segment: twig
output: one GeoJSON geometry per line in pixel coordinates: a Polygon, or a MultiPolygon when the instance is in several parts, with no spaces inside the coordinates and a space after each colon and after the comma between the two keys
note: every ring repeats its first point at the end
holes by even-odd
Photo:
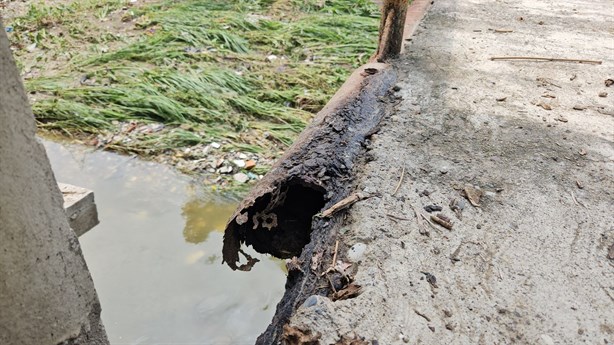
{"type": "Polygon", "coordinates": [[[419,311],[415,309],[414,308],[414,312],[418,315],[422,317],[429,322],[431,322],[431,319],[427,316],[419,311]]]}
{"type": "Polygon", "coordinates": [[[338,202],[326,210],[322,212],[319,216],[323,218],[326,218],[331,216],[339,211],[344,209],[359,201],[375,196],[374,194],[371,195],[363,193],[358,192],[351,195],[338,202]]]}
{"type": "Polygon", "coordinates": [[[335,248],[333,257],[332,266],[333,267],[334,267],[336,262],[338,250],[339,242],[339,240],[337,240],[335,244],[335,248]]]}
{"type": "Polygon", "coordinates": [[[498,57],[492,57],[489,59],[493,61],[500,60],[520,60],[539,61],[562,62],[574,62],[578,63],[597,64],[602,64],[602,60],[596,60],[576,59],[560,58],[540,57],[518,56],[502,56],[498,57]]]}
{"type": "Polygon", "coordinates": [[[397,185],[396,186],[392,194],[393,197],[396,194],[400,187],[402,182],[403,182],[405,171],[405,167],[402,167],[402,170],[400,178],[397,185]]]}
{"type": "Polygon", "coordinates": [[[443,219],[441,215],[433,215],[429,218],[431,218],[431,220],[445,228],[449,230],[452,230],[453,224],[448,220],[450,219],[443,219]]]}
{"type": "Polygon", "coordinates": [[[416,216],[416,220],[418,225],[419,231],[419,233],[423,235],[430,236],[428,229],[427,230],[422,222],[421,216],[424,217],[420,211],[412,204],[410,204],[416,216]]]}
{"type": "Polygon", "coordinates": [[[335,271],[336,269],[336,262],[338,250],[339,242],[339,240],[337,240],[335,244],[335,248],[331,265],[320,275],[323,276],[332,271],[335,271]]]}
{"type": "Polygon", "coordinates": [[[386,216],[387,216],[394,219],[401,220],[410,221],[411,219],[395,215],[387,213],[386,212],[386,216]]]}

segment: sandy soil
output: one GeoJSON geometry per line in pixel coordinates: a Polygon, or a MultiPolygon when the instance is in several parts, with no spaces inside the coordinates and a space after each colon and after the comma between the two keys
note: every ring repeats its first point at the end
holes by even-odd
{"type": "Polygon", "coordinates": [[[347,226],[342,236],[341,260],[348,260],[344,250],[359,243],[367,245],[364,253],[353,253],[359,267],[355,282],[363,286],[363,293],[356,298],[334,302],[322,297],[301,306],[291,320],[294,327],[321,333],[321,344],[334,344],[342,335],[361,335],[371,344],[580,344],[614,344],[614,87],[605,87],[605,79],[614,78],[614,3],[610,0],[544,1],[515,0],[487,1],[436,0],[397,65],[400,72],[397,99],[379,134],[375,135],[357,189],[382,193],[382,198],[371,198],[356,204],[348,213],[347,226]],[[603,60],[601,65],[552,62],[489,61],[490,57],[514,55],[603,60]],[[452,220],[452,231],[415,219],[414,208],[428,219],[439,212],[452,220]],[[467,186],[469,193],[483,194],[475,207],[462,194],[467,186]],[[444,210],[428,214],[423,208],[428,205],[441,205],[444,210]],[[450,206],[453,199],[461,210],[457,216],[450,206]],[[402,176],[398,192],[392,194],[402,176]]]}

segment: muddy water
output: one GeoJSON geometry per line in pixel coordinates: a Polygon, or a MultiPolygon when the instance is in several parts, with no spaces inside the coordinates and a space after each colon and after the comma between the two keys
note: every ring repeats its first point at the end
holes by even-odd
{"type": "Polygon", "coordinates": [[[102,318],[112,344],[152,345],[157,344],[253,344],[257,335],[263,331],[271,320],[276,304],[282,296],[285,277],[279,261],[263,256],[251,272],[233,272],[221,264],[222,230],[235,205],[233,201],[213,198],[191,186],[189,180],[158,164],[143,162],[133,158],[45,140],[44,143],[58,181],[78,185],[94,190],[101,223],[80,238],[83,252],[96,286],[103,309],[102,318]]]}

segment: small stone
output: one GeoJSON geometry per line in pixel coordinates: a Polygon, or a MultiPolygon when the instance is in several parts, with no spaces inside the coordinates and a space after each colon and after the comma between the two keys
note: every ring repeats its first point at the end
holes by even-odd
{"type": "Polygon", "coordinates": [[[239,168],[244,168],[246,166],[246,162],[244,160],[240,160],[240,159],[238,160],[233,160],[232,163],[239,168]]]}
{"type": "Polygon", "coordinates": [[[356,262],[360,260],[363,256],[367,248],[367,245],[363,243],[355,243],[348,251],[348,259],[353,262],[356,262]]]}
{"type": "Polygon", "coordinates": [[[572,107],[574,108],[572,109],[581,111],[587,109],[587,107],[583,105],[579,105],[577,104],[572,107]]]}
{"type": "Polygon", "coordinates": [[[442,210],[443,208],[441,206],[437,205],[428,205],[424,207],[424,210],[430,213],[433,212],[443,211],[442,210]]]}
{"type": "Polygon", "coordinates": [[[244,167],[246,170],[250,170],[254,168],[256,166],[256,162],[253,160],[247,160],[244,167]]]}
{"type": "Polygon", "coordinates": [[[597,95],[600,97],[604,98],[608,96],[608,93],[606,92],[601,92],[597,95]]]}
{"type": "Polygon", "coordinates": [[[219,149],[221,146],[222,145],[216,142],[213,142],[209,144],[212,148],[217,149],[219,149]]]}
{"type": "Polygon", "coordinates": [[[218,169],[219,174],[220,173],[223,174],[227,174],[232,173],[233,169],[231,166],[224,166],[218,169]]]}
{"type": "Polygon", "coordinates": [[[244,183],[248,181],[249,179],[249,178],[246,174],[242,173],[236,173],[238,174],[234,174],[233,177],[234,180],[240,183],[244,183]]]}

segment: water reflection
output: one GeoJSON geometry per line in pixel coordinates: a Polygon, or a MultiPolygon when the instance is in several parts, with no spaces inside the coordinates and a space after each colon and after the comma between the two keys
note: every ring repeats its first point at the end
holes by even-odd
{"type": "Polygon", "coordinates": [[[234,272],[221,264],[222,232],[226,219],[236,206],[230,201],[206,199],[185,177],[176,174],[166,167],[132,158],[99,151],[92,152],[80,146],[66,145],[44,141],[58,181],[74,184],[94,190],[101,224],[80,238],[84,255],[96,286],[103,309],[102,317],[112,345],[135,344],[147,345],[162,344],[253,344],[257,335],[265,329],[283,292],[285,277],[278,261],[263,256],[251,272],[234,272]]]}
{"type": "Polygon", "coordinates": [[[183,234],[186,241],[192,243],[200,243],[207,240],[209,233],[213,231],[223,231],[227,221],[234,211],[236,207],[236,203],[217,203],[197,198],[192,198],[182,206],[182,213],[186,222],[183,234]]]}

